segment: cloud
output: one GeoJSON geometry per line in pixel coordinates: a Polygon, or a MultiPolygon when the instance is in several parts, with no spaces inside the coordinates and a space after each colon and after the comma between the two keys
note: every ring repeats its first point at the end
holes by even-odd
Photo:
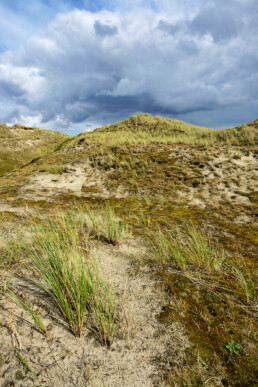
{"type": "Polygon", "coordinates": [[[239,123],[256,118],[257,113],[258,46],[253,24],[258,10],[254,0],[229,0],[226,4],[220,0],[207,2],[188,0],[180,7],[178,2],[153,1],[151,8],[146,6],[147,2],[135,0],[129,3],[125,1],[122,12],[118,1],[109,2],[110,10],[102,9],[104,5],[96,1],[97,10],[76,9],[68,12],[59,12],[46,28],[34,34],[17,49],[0,54],[0,121],[30,123],[47,128],[64,130],[68,128],[84,130],[123,118],[137,112],[148,112],[152,114],[161,114],[199,124],[210,126],[225,126],[239,123]]]}
{"type": "Polygon", "coordinates": [[[216,7],[213,6],[200,11],[196,16],[190,23],[189,27],[191,31],[196,33],[200,35],[210,34],[216,43],[217,42],[234,38],[240,33],[242,26],[242,22],[236,18],[234,16],[229,9],[225,9],[220,12],[216,12],[216,7]]]}
{"type": "Polygon", "coordinates": [[[164,20],[160,20],[157,27],[159,29],[162,31],[163,31],[170,35],[174,35],[178,32],[180,31],[180,25],[179,23],[175,24],[170,23],[164,20]]]}
{"type": "Polygon", "coordinates": [[[117,27],[113,26],[110,26],[106,24],[102,24],[98,19],[94,24],[94,27],[96,34],[102,36],[102,37],[107,36],[111,36],[117,34],[117,27]]]}

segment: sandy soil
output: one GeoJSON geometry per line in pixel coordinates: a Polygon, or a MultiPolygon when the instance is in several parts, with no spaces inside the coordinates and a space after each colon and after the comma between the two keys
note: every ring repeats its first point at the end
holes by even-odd
{"type": "MultiPolygon", "coordinates": [[[[189,204],[203,208],[212,207],[218,207],[226,202],[236,205],[253,205],[247,194],[258,191],[258,169],[257,156],[252,152],[243,153],[245,152],[226,149],[219,150],[213,149],[210,154],[207,162],[200,162],[199,167],[197,164],[200,184],[196,187],[190,187],[184,191],[178,192],[178,197],[179,201],[185,200],[189,204]]],[[[190,163],[192,158],[197,158],[202,156],[202,152],[192,152],[187,150],[182,153],[182,160],[190,163]]]]}
{"type": "Polygon", "coordinates": [[[50,199],[51,197],[55,197],[59,195],[71,194],[80,197],[94,196],[103,198],[108,197],[108,192],[104,186],[102,177],[97,169],[92,168],[86,159],[85,163],[82,161],[76,164],[72,163],[66,164],[65,173],[57,174],[39,173],[31,178],[30,182],[21,188],[20,193],[22,198],[29,200],[35,200],[50,199]]]}
{"type": "MultiPolygon", "coordinates": [[[[188,205],[198,206],[202,208],[213,207],[218,207],[226,202],[236,205],[252,205],[252,204],[247,194],[258,191],[258,169],[257,156],[252,152],[245,152],[233,150],[217,148],[210,150],[209,159],[202,164],[196,166],[196,170],[198,171],[200,184],[196,187],[189,184],[177,191],[175,198],[179,202],[185,201],[188,205]]],[[[66,169],[64,174],[48,174],[41,172],[32,177],[29,183],[20,188],[20,192],[19,197],[29,200],[51,200],[67,194],[71,194],[80,197],[90,197],[107,198],[111,196],[118,198],[129,196],[127,191],[121,186],[114,192],[110,193],[105,186],[105,180],[109,173],[91,167],[87,159],[76,164],[66,164],[66,169]]],[[[174,154],[181,156],[180,160],[187,168],[191,168],[192,159],[202,158],[205,152],[186,148],[187,149],[180,149],[174,154]]]]}
{"type": "MultiPolygon", "coordinates": [[[[44,295],[40,294],[33,286],[20,279],[13,280],[13,286],[21,293],[30,293],[30,297],[34,297],[35,303],[41,300],[40,314],[43,318],[44,323],[50,328],[51,339],[47,340],[42,334],[35,329],[35,325],[30,322],[30,318],[16,306],[14,306],[15,317],[13,326],[17,332],[22,348],[21,352],[36,374],[43,386],[108,386],[149,387],[162,385],[162,377],[155,360],[161,355],[165,354],[168,348],[175,353],[179,362],[184,359],[185,349],[190,345],[182,327],[176,322],[167,327],[159,323],[156,316],[161,310],[166,301],[157,288],[146,268],[136,273],[131,263],[132,257],[141,257],[147,253],[138,243],[131,240],[129,244],[124,244],[119,247],[113,247],[104,244],[99,247],[98,254],[104,273],[116,287],[117,298],[123,305],[123,309],[117,322],[116,333],[111,350],[101,346],[89,327],[84,329],[83,336],[79,339],[73,336],[62,323],[62,319],[44,295]]],[[[0,325],[1,344],[0,365],[0,386],[33,386],[38,385],[34,378],[19,362],[15,353],[14,346],[18,343],[12,340],[11,329],[0,325]]],[[[7,322],[10,317],[11,303],[2,298],[0,304],[1,320],[7,322]]]]}

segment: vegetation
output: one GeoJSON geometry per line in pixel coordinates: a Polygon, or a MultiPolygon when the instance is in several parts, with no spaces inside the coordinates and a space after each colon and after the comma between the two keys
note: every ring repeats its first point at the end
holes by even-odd
{"type": "Polygon", "coordinates": [[[122,241],[125,236],[126,229],[126,225],[122,220],[118,219],[114,212],[111,208],[107,208],[101,212],[91,211],[93,210],[88,209],[88,215],[92,224],[92,229],[96,234],[98,238],[115,245],[122,241]]]}
{"type": "MultiPolygon", "coordinates": [[[[85,337],[88,328],[103,346],[109,347],[119,336],[119,323],[125,330],[128,322],[120,319],[120,295],[102,272],[99,254],[106,249],[118,258],[123,250],[130,258],[130,276],[134,278],[146,271],[156,280],[156,288],[164,293],[164,301],[156,315],[161,331],[155,333],[162,343],[162,332],[172,332],[165,351],[151,361],[160,372],[157,384],[176,386],[255,385],[256,353],[257,335],[256,328],[256,280],[255,265],[257,241],[257,231],[254,220],[257,193],[252,185],[251,164],[248,185],[242,192],[239,186],[241,178],[234,177],[234,167],[257,153],[257,120],[236,128],[219,130],[196,127],[179,121],[145,115],[136,115],[127,120],[67,139],[58,145],[55,151],[37,160],[11,175],[1,177],[1,196],[17,213],[2,213],[2,240],[8,235],[8,242],[0,246],[1,285],[6,297],[9,293],[16,306],[26,311],[44,336],[49,334],[44,313],[47,303],[49,307],[48,317],[54,318],[54,304],[58,312],[58,325],[63,320],[75,337],[85,337]],[[44,178],[44,173],[64,173],[64,165],[69,165],[69,170],[77,163],[85,166],[85,187],[78,193],[59,190],[52,196],[41,195],[34,200],[26,199],[24,187],[35,175],[44,178]],[[209,193],[215,200],[193,200],[193,192],[201,192],[205,185],[211,184],[209,193]],[[173,333],[182,326],[185,337],[175,345],[173,333]],[[30,218],[19,215],[17,210],[26,205],[33,211],[30,218]],[[20,290],[11,274],[19,276],[27,285],[20,290]],[[226,195],[232,182],[235,195],[241,195],[241,201],[235,201],[234,196],[226,195]],[[183,358],[179,355],[183,340],[190,341],[183,358]],[[144,256],[134,253],[135,243],[144,256]],[[221,195],[219,185],[225,186],[225,196],[221,195]],[[15,228],[20,224],[21,232],[15,228]]],[[[135,341],[131,332],[123,336],[128,338],[128,352],[135,341]]]]}
{"type": "Polygon", "coordinates": [[[58,165],[44,165],[42,169],[43,169],[44,172],[51,174],[62,174],[66,168],[62,165],[56,164],[58,165]]]}
{"type": "Polygon", "coordinates": [[[33,236],[33,242],[25,243],[24,247],[28,256],[33,263],[35,268],[35,273],[38,279],[37,284],[45,290],[54,300],[70,327],[73,333],[77,336],[81,336],[86,314],[89,308],[94,312],[93,315],[99,328],[99,315],[101,315],[101,319],[105,318],[110,321],[111,327],[107,323],[104,330],[100,335],[101,339],[103,334],[103,341],[106,345],[108,335],[112,337],[113,326],[115,317],[115,302],[107,284],[100,274],[97,262],[88,250],[85,254],[88,236],[84,231],[84,223],[81,216],[74,220],[73,213],[59,215],[43,224],[33,224],[32,228],[33,236]]]}
{"type": "Polygon", "coordinates": [[[36,310],[34,310],[33,306],[21,296],[20,296],[9,290],[7,294],[9,295],[11,299],[19,305],[30,315],[41,332],[48,337],[47,329],[46,328],[44,324],[36,310]]]}
{"type": "Polygon", "coordinates": [[[176,234],[178,232],[169,230],[164,234],[159,227],[157,232],[150,233],[150,242],[156,257],[162,263],[167,263],[170,261],[174,261],[179,268],[183,270],[193,267],[197,269],[203,269],[210,272],[219,269],[225,259],[225,254],[223,249],[216,243],[212,241],[199,231],[192,225],[187,228],[186,234],[182,237],[182,241],[180,241],[180,236],[176,234]]]}
{"type": "MultiPolygon", "coordinates": [[[[21,268],[26,267],[33,272],[33,282],[52,298],[74,334],[81,337],[83,326],[90,313],[93,321],[93,328],[102,344],[110,346],[112,342],[116,315],[116,302],[114,291],[105,280],[100,270],[97,259],[90,250],[88,246],[90,231],[87,227],[85,215],[79,210],[59,214],[39,223],[32,222],[30,229],[32,239],[23,239],[18,246],[22,251],[23,255],[27,257],[26,262],[22,264],[21,268]]],[[[8,290],[8,296],[30,314],[40,331],[47,336],[47,329],[38,314],[31,305],[30,301],[26,300],[24,296],[20,296],[13,290],[8,290]]]]}
{"type": "Polygon", "coordinates": [[[227,343],[226,347],[228,350],[231,356],[232,355],[238,355],[239,351],[241,350],[241,346],[238,344],[233,341],[235,340],[231,340],[227,343]]]}
{"type": "Polygon", "coordinates": [[[33,159],[47,154],[55,150],[55,148],[66,140],[71,137],[62,133],[36,128],[32,128],[20,125],[16,125],[13,127],[9,127],[4,124],[0,124],[0,176],[13,170],[21,167],[28,163],[33,159]]]}
{"type": "Polygon", "coordinates": [[[39,386],[43,386],[42,385],[39,381],[36,374],[35,373],[22,354],[17,350],[16,349],[16,353],[19,360],[22,365],[23,366],[24,366],[26,370],[30,372],[36,381],[38,382],[39,386]]]}
{"type": "Polygon", "coordinates": [[[89,133],[82,133],[64,144],[64,148],[71,148],[77,144],[84,145],[105,145],[111,147],[124,145],[128,146],[136,144],[147,145],[153,143],[167,144],[170,143],[177,143],[192,145],[201,145],[208,146],[212,144],[219,143],[236,144],[234,145],[256,144],[258,141],[258,127],[257,120],[245,125],[230,129],[217,130],[195,126],[178,120],[173,120],[157,116],[154,117],[148,114],[140,114],[131,117],[124,121],[119,122],[113,125],[108,125],[89,133]]]}

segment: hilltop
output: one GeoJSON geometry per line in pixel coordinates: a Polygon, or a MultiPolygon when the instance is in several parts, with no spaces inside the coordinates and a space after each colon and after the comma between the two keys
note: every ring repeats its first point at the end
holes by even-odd
{"type": "Polygon", "coordinates": [[[68,139],[71,136],[58,132],[25,126],[18,124],[12,127],[0,123],[0,176],[13,170],[21,167],[35,158],[40,157],[54,150],[59,144],[68,139]]]}
{"type": "Polygon", "coordinates": [[[99,141],[100,143],[112,145],[129,144],[143,144],[156,142],[157,143],[179,143],[193,145],[207,145],[228,143],[234,145],[250,145],[258,143],[258,119],[234,128],[218,130],[196,126],[177,120],[157,116],[155,117],[148,114],[138,114],[117,123],[99,128],[90,133],[82,133],[72,139],[67,145],[68,147],[83,139],[99,141]]]}
{"type": "Polygon", "coordinates": [[[4,376],[1,383],[29,380],[35,384],[35,376],[24,369],[15,355],[10,337],[6,334],[11,313],[14,311],[13,323],[24,346],[20,351],[42,384],[68,385],[100,385],[103,380],[106,386],[204,386],[214,387],[255,385],[257,365],[256,307],[257,229],[258,180],[257,171],[258,143],[258,120],[234,128],[217,130],[195,126],[176,120],[141,114],[120,122],[64,139],[44,156],[30,161],[22,168],[0,177],[0,286],[2,282],[2,323],[3,352],[0,358],[4,376]],[[53,297],[59,286],[66,290],[53,297]],[[85,285],[91,295],[84,293],[85,285]],[[32,304],[38,314],[33,315],[32,304]],[[51,274],[46,284],[46,273],[51,274]],[[38,321],[37,316],[42,319],[43,325],[38,321]]]}

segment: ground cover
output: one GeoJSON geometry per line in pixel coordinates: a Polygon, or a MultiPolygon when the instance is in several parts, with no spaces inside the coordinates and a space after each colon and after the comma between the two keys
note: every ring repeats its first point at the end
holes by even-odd
{"type": "Polygon", "coordinates": [[[48,384],[54,378],[56,385],[77,385],[138,386],[142,385],[201,386],[255,386],[257,377],[256,287],[257,275],[257,120],[242,127],[217,132],[169,120],[144,115],[130,118],[126,121],[75,137],[55,151],[0,179],[1,249],[1,334],[4,339],[2,354],[3,383],[18,385],[48,384]],[[42,256],[47,264],[43,269],[55,267],[68,307],[68,317],[60,308],[41,268],[42,256]],[[90,290],[84,300],[75,296],[79,291],[76,283],[84,283],[88,278],[96,280],[96,294],[90,290]],[[40,256],[35,269],[31,273],[27,263],[40,256]],[[40,288],[30,278],[35,275],[38,279],[40,288]],[[21,363],[23,357],[32,371],[21,363]],[[72,267],[71,277],[64,275],[72,267]],[[72,324],[76,316],[79,324],[72,324]],[[14,293],[17,299],[8,297],[14,293]]]}

